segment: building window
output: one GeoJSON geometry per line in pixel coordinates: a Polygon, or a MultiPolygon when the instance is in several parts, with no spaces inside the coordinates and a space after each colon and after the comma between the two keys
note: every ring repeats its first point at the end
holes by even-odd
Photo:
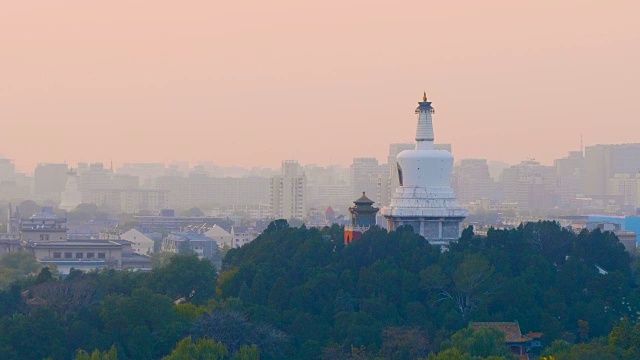
{"type": "Polygon", "coordinates": [[[67,259],[71,259],[72,257],[72,253],[70,252],[66,252],[65,251],[64,256],[67,259]]]}
{"type": "Polygon", "coordinates": [[[40,234],[40,240],[43,241],[48,241],[49,239],[49,234],[40,234]]]}
{"type": "Polygon", "coordinates": [[[61,258],[61,252],[54,252],[53,255],[54,258],[61,258]]]}
{"type": "Polygon", "coordinates": [[[96,255],[92,252],[89,252],[88,254],[87,252],[87,256],[88,260],[90,258],[94,258],[95,256],[96,255]]]}
{"type": "Polygon", "coordinates": [[[98,258],[100,259],[104,259],[106,258],[106,254],[104,253],[98,253],[98,258]]]}
{"type": "Polygon", "coordinates": [[[83,253],[81,252],[77,252],[75,255],[77,259],[82,259],[83,257],[83,253]]]}

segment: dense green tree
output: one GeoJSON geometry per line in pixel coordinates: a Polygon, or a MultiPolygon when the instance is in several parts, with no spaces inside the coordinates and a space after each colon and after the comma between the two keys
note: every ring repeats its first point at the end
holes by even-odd
{"type": "Polygon", "coordinates": [[[0,289],[9,287],[11,283],[28,275],[39,273],[43,266],[38,262],[33,254],[25,251],[17,251],[19,252],[7,253],[0,256],[0,289]]]}
{"type": "Polygon", "coordinates": [[[231,359],[234,360],[260,360],[260,353],[259,348],[255,345],[243,345],[239,350],[239,351],[235,353],[231,359]]]}
{"type": "Polygon", "coordinates": [[[3,318],[0,323],[0,359],[13,360],[33,359],[36,360],[45,358],[49,356],[56,360],[69,358],[71,354],[65,347],[65,333],[60,323],[53,312],[47,308],[43,307],[37,307],[34,311],[27,315],[17,314],[13,316],[3,318]]]}
{"type": "Polygon", "coordinates": [[[20,213],[20,217],[27,218],[41,211],[43,206],[39,204],[34,201],[30,200],[24,200],[26,201],[22,201],[17,207],[17,209],[20,213]]]}
{"type": "Polygon", "coordinates": [[[513,229],[490,229],[485,237],[475,235],[472,228],[465,229],[460,239],[443,252],[406,227],[390,232],[374,227],[355,242],[345,246],[341,226],[319,228],[291,227],[286,220],[275,221],[254,242],[227,252],[219,277],[209,261],[199,259],[193,254],[168,257],[150,272],[103,270],[85,273],[75,270],[61,281],[24,258],[24,254],[9,257],[0,273],[23,271],[0,291],[0,359],[68,359],[77,355],[77,349],[103,355],[114,345],[120,359],[158,359],[169,355],[179,341],[189,335],[195,342],[181,344],[187,350],[208,339],[219,341],[228,351],[224,359],[313,359],[418,358],[432,352],[431,359],[498,359],[510,358],[499,334],[463,329],[471,321],[519,321],[522,332],[543,331],[546,345],[560,338],[568,342],[554,342],[547,350],[558,359],[598,358],[637,359],[638,355],[640,296],[636,274],[630,270],[631,259],[613,234],[596,230],[575,234],[552,222],[529,223],[513,229]]]}
{"type": "Polygon", "coordinates": [[[483,358],[494,356],[504,357],[508,359],[512,357],[504,344],[505,335],[501,332],[497,330],[486,328],[477,330],[467,327],[453,334],[450,340],[444,344],[445,348],[449,347],[458,349],[464,353],[483,358]]]}
{"type": "Polygon", "coordinates": [[[112,346],[109,351],[100,352],[99,350],[95,350],[90,354],[83,350],[78,350],[76,354],[75,360],[118,360],[117,351],[116,347],[112,346]]]}
{"type": "Polygon", "coordinates": [[[284,310],[288,305],[289,300],[289,296],[287,286],[283,277],[279,277],[273,286],[272,286],[268,296],[268,305],[278,310],[284,310]]]}
{"type": "Polygon", "coordinates": [[[452,273],[446,274],[439,265],[433,265],[420,272],[421,279],[423,286],[433,289],[437,292],[437,302],[447,301],[452,302],[456,309],[459,313],[463,321],[467,321],[472,312],[497,292],[499,285],[494,275],[495,270],[483,256],[479,254],[469,254],[464,257],[464,259],[456,269],[452,273]]]}
{"type": "Polygon", "coordinates": [[[67,213],[68,220],[78,221],[101,220],[107,220],[111,217],[107,213],[100,211],[96,205],[91,203],[81,203],[74,209],[67,213]]]}
{"type": "Polygon", "coordinates": [[[108,295],[98,310],[104,327],[102,342],[116,344],[120,354],[126,358],[142,360],[155,358],[169,351],[173,345],[186,331],[187,319],[181,321],[173,306],[171,299],[163,295],[157,294],[148,289],[135,289],[130,296],[116,295],[108,295]]]}
{"type": "Polygon", "coordinates": [[[193,207],[183,212],[182,211],[181,216],[194,217],[202,217],[205,215],[203,211],[199,208],[197,207],[193,207]]]}
{"type": "Polygon", "coordinates": [[[192,342],[191,338],[187,337],[179,342],[173,350],[170,355],[163,357],[163,360],[223,360],[228,358],[228,351],[222,343],[217,343],[213,340],[209,339],[198,339],[196,342],[192,342]]]}
{"type": "Polygon", "coordinates": [[[215,295],[216,286],[217,272],[212,263],[206,259],[199,259],[197,254],[180,254],[170,258],[169,263],[165,266],[160,267],[154,270],[149,279],[149,287],[154,290],[170,297],[174,300],[180,298],[197,303],[203,303],[215,295]]]}
{"type": "Polygon", "coordinates": [[[231,353],[236,353],[245,345],[249,346],[253,345],[257,345],[261,352],[267,359],[278,359],[282,358],[286,351],[286,347],[288,340],[288,336],[270,325],[264,324],[254,324],[241,314],[231,311],[215,310],[210,313],[203,316],[195,323],[191,332],[196,339],[205,338],[213,338],[217,339],[228,348],[231,353]]]}

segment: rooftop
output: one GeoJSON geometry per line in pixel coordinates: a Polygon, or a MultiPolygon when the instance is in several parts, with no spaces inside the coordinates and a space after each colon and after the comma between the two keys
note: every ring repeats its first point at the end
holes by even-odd
{"type": "Polygon", "coordinates": [[[477,330],[485,328],[489,328],[497,330],[505,334],[505,343],[524,343],[532,341],[532,338],[528,336],[522,334],[518,322],[475,322],[470,324],[471,328],[477,330]]]}

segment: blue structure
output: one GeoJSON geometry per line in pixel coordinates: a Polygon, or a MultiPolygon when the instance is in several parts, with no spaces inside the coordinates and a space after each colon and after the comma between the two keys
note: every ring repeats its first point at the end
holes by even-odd
{"type": "Polygon", "coordinates": [[[608,224],[613,225],[616,230],[633,231],[636,233],[636,240],[639,245],[640,243],[640,216],[625,216],[603,215],[589,215],[588,217],[587,228],[591,230],[596,228],[602,224],[608,224]]]}

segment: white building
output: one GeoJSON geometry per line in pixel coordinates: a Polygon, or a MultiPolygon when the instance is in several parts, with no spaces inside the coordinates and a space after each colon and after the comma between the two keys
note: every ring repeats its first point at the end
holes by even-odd
{"type": "Polygon", "coordinates": [[[226,245],[227,246],[232,247],[233,242],[233,238],[232,234],[228,232],[221,227],[216,224],[210,229],[203,234],[210,238],[215,240],[220,248],[226,245]]]}
{"type": "Polygon", "coordinates": [[[260,234],[259,232],[252,227],[242,226],[233,226],[231,230],[231,234],[233,239],[232,242],[232,247],[237,248],[249,243],[256,239],[260,234]]]}
{"type": "Polygon", "coordinates": [[[305,218],[307,206],[307,198],[306,179],[305,175],[297,161],[288,160],[282,162],[282,174],[271,177],[270,192],[270,203],[272,216],[277,219],[297,219],[302,220],[305,218]]]}
{"type": "Polygon", "coordinates": [[[129,241],[133,252],[144,255],[151,255],[154,251],[154,241],[145,235],[141,232],[135,229],[131,229],[120,235],[120,238],[129,241]]]}
{"type": "Polygon", "coordinates": [[[421,235],[431,243],[445,246],[450,242],[458,239],[461,232],[461,223],[468,214],[468,210],[460,206],[451,186],[451,180],[453,165],[453,156],[449,151],[435,149],[433,144],[434,138],[432,119],[433,108],[427,99],[425,94],[416,111],[418,119],[415,150],[404,150],[396,157],[398,172],[398,178],[399,186],[394,193],[389,206],[382,209],[382,214],[387,220],[389,230],[393,231],[404,225],[411,225],[415,232],[421,235]]]}
{"type": "Polygon", "coordinates": [[[77,206],[81,204],[82,200],[82,196],[79,190],[78,186],[76,173],[72,171],[69,171],[65,189],[61,194],[61,203],[59,207],[61,209],[68,211],[74,210],[77,206]]]}

